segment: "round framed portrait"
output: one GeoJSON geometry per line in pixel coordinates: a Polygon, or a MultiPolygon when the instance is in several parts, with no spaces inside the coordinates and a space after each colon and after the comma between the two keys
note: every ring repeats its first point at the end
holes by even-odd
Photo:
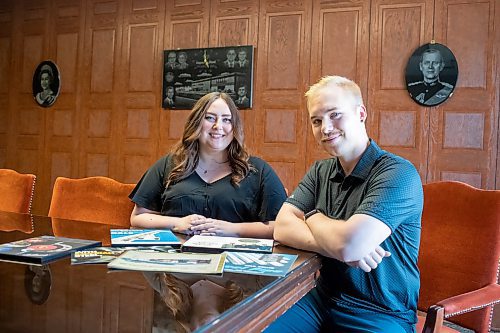
{"type": "Polygon", "coordinates": [[[451,97],[456,86],[458,75],[458,65],[455,57],[449,48],[441,44],[435,43],[429,43],[421,46],[414,51],[407,64],[405,75],[407,89],[412,99],[419,104],[425,106],[435,106],[444,102],[451,97]]]}
{"type": "Polygon", "coordinates": [[[33,96],[35,100],[40,106],[45,107],[49,107],[54,104],[59,94],[60,90],[60,81],[59,70],[57,66],[54,62],[50,61],[42,61],[37,67],[34,73],[33,78],[32,86],[33,90],[33,96]]]}

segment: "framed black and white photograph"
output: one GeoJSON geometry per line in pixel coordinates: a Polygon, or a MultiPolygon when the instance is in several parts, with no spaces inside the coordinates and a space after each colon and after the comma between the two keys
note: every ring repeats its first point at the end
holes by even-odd
{"type": "Polygon", "coordinates": [[[253,54],[253,45],[243,46],[187,49],[164,50],[163,86],[162,93],[162,108],[167,109],[191,109],[197,100],[205,94],[218,91],[228,93],[233,99],[239,109],[248,109],[252,107],[253,54]]]}
{"type": "Polygon", "coordinates": [[[57,66],[54,62],[48,60],[40,63],[37,67],[34,73],[32,82],[33,96],[35,100],[40,106],[45,107],[49,107],[54,104],[59,94],[60,90],[60,81],[59,70],[57,66]]]}
{"type": "Polygon", "coordinates": [[[451,50],[442,44],[434,43],[430,43],[421,46],[414,51],[407,64],[405,76],[407,89],[412,99],[419,104],[425,106],[435,106],[444,102],[452,96],[458,79],[458,65],[455,57],[451,50]]]}

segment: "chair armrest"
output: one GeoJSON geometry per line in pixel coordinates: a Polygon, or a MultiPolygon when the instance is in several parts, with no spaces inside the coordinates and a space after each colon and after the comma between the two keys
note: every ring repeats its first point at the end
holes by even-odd
{"type": "Polygon", "coordinates": [[[444,318],[448,318],[457,315],[481,309],[485,307],[500,303],[500,286],[497,284],[490,284],[490,285],[474,291],[451,297],[441,301],[436,304],[429,307],[422,332],[425,333],[440,333],[443,325],[444,318]]]}
{"type": "Polygon", "coordinates": [[[490,284],[488,286],[466,293],[448,298],[437,303],[437,305],[444,308],[444,318],[446,318],[481,309],[495,304],[500,303],[500,285],[496,284],[490,284]]]}

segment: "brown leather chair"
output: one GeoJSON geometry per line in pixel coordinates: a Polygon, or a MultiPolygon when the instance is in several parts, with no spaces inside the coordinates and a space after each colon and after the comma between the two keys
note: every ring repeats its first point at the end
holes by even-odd
{"type": "Polygon", "coordinates": [[[32,174],[22,174],[10,169],[0,169],[0,210],[5,211],[19,213],[31,213],[32,202],[34,193],[34,189],[36,180],[36,176],[32,174]]]}
{"type": "Polygon", "coordinates": [[[427,312],[426,319],[420,316],[416,332],[459,332],[447,327],[443,327],[443,319],[480,333],[489,332],[491,324],[493,305],[500,302],[500,287],[497,283],[497,276],[499,269],[500,247],[500,190],[481,190],[460,182],[443,181],[424,185],[424,205],[422,221],[422,237],[418,264],[421,272],[421,287],[418,309],[427,312]]]}
{"type": "Polygon", "coordinates": [[[130,193],[135,186],[134,184],[124,184],[107,177],[98,176],[78,179],[59,177],[55,180],[49,212],[49,216],[53,218],[87,221],[114,225],[126,228],[130,227],[130,216],[134,206],[128,197],[130,193]]]}

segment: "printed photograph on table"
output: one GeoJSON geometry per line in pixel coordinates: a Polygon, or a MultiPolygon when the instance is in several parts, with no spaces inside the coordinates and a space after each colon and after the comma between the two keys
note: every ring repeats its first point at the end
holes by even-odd
{"type": "Polygon", "coordinates": [[[181,243],[180,239],[169,229],[110,229],[111,245],[114,246],[129,246],[152,245],[167,245],[175,247],[180,247],[181,243]]]}
{"type": "Polygon", "coordinates": [[[268,239],[246,238],[223,236],[212,236],[194,235],[183,243],[181,247],[181,251],[186,252],[196,252],[217,253],[221,253],[225,251],[243,252],[272,253],[274,244],[274,239],[268,239]]]}
{"type": "Polygon", "coordinates": [[[270,254],[252,253],[230,252],[225,252],[227,256],[226,263],[224,269],[225,272],[259,275],[276,276],[285,276],[288,272],[298,257],[296,254],[270,254]]]}
{"type": "Polygon", "coordinates": [[[207,274],[222,275],[226,258],[226,254],[203,254],[181,253],[148,252],[131,250],[125,252],[117,258],[111,261],[108,265],[108,269],[141,271],[145,272],[149,271],[178,273],[207,274]]]}
{"type": "Polygon", "coordinates": [[[108,263],[115,259],[124,253],[125,251],[132,250],[148,252],[154,252],[177,253],[176,249],[170,246],[136,246],[132,247],[95,247],[80,251],[76,251],[71,254],[71,265],[86,264],[101,264],[108,263]]]}
{"type": "Polygon", "coordinates": [[[407,88],[411,98],[417,103],[423,106],[435,106],[444,102],[452,96],[457,83],[458,75],[458,64],[456,59],[451,50],[442,44],[434,43],[431,43],[420,46],[412,55],[407,64],[405,76],[407,88]]]}
{"type": "Polygon", "coordinates": [[[252,107],[253,56],[253,45],[246,46],[238,46],[189,49],[164,50],[164,59],[162,101],[162,108],[167,109],[191,109],[198,99],[209,92],[225,92],[231,96],[239,109],[248,109],[252,107]]]}

